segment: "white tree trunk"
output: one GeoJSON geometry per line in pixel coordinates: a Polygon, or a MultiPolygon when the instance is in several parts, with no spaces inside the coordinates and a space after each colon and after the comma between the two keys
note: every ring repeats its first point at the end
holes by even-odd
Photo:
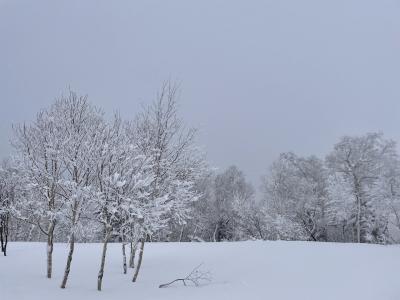
{"type": "Polygon", "coordinates": [[[356,223],[357,229],[357,243],[360,243],[361,241],[361,224],[360,218],[361,220],[361,202],[358,196],[357,203],[357,221],[356,219],[357,225],[356,223]]]}
{"type": "Polygon", "coordinates": [[[52,257],[54,245],[53,240],[54,242],[54,232],[55,224],[53,220],[49,225],[47,236],[47,278],[51,278],[52,276],[52,257]]]}
{"type": "Polygon", "coordinates": [[[66,266],[63,279],[62,282],[61,287],[63,290],[66,286],[70,270],[72,259],[73,254],[74,250],[75,237],[74,233],[72,233],[70,239],[70,247],[68,255],[67,260],[66,266]]]}
{"type": "Polygon", "coordinates": [[[180,232],[179,242],[181,242],[183,237],[184,227],[184,226],[183,224],[180,232]]]}
{"type": "Polygon", "coordinates": [[[213,235],[213,242],[217,242],[216,236],[219,225],[218,227],[218,222],[215,227],[215,229],[213,235]]]}
{"type": "Polygon", "coordinates": [[[137,266],[135,270],[134,276],[132,281],[135,282],[136,282],[140,269],[142,263],[144,248],[145,240],[143,239],[141,243],[141,245],[139,251],[139,255],[138,262],[137,266]]]}
{"type": "Polygon", "coordinates": [[[137,244],[139,244],[135,241],[136,242],[131,242],[130,245],[130,253],[129,266],[130,268],[134,268],[135,266],[135,257],[137,248],[137,244]]]}
{"type": "Polygon", "coordinates": [[[101,262],[100,269],[98,275],[97,287],[98,291],[101,291],[102,287],[102,281],[104,273],[104,269],[106,256],[108,242],[109,236],[109,232],[107,232],[103,243],[103,248],[101,262]]]}

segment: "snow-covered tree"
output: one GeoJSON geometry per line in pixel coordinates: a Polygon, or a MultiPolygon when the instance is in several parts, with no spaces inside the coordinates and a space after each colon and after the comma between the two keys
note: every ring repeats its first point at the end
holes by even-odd
{"type": "MultiPolygon", "coordinates": [[[[235,166],[231,166],[221,173],[211,172],[206,173],[201,179],[196,182],[197,188],[201,193],[200,200],[193,204],[191,215],[193,216],[189,221],[186,232],[186,240],[191,241],[211,241],[238,240],[252,238],[264,238],[264,211],[262,208],[262,203],[258,202],[254,196],[254,190],[250,183],[247,182],[243,172],[235,166]]],[[[179,234],[184,235],[181,231],[179,234]]]]}
{"type": "Polygon", "coordinates": [[[114,236],[120,237],[124,244],[132,227],[137,227],[136,223],[141,216],[142,212],[140,208],[140,204],[148,195],[148,188],[153,179],[151,168],[146,157],[140,153],[134,144],[128,139],[129,127],[116,115],[113,122],[109,124],[104,132],[103,141],[100,147],[97,149],[99,157],[96,176],[97,196],[93,201],[95,209],[95,218],[102,225],[103,237],[103,248],[100,268],[98,276],[98,290],[101,290],[108,241],[114,236]]]}
{"type": "Polygon", "coordinates": [[[393,141],[384,139],[382,134],[375,133],[371,133],[363,136],[344,137],[334,146],[334,150],[327,158],[327,164],[345,186],[345,189],[350,190],[353,203],[351,210],[351,222],[353,225],[353,241],[358,243],[363,242],[382,242],[386,239],[387,229],[387,222],[384,215],[378,212],[384,201],[382,197],[377,197],[376,186],[387,171],[387,166],[392,164],[396,157],[395,143],[393,141]]]}
{"type": "Polygon", "coordinates": [[[13,166],[10,160],[3,160],[0,165],[0,240],[1,250],[6,257],[7,253],[7,246],[9,237],[10,229],[10,223],[12,210],[12,206],[14,205],[18,182],[17,171],[13,166]]]}
{"type": "Polygon", "coordinates": [[[171,230],[174,237],[173,241],[212,241],[212,236],[214,228],[210,222],[211,218],[212,208],[210,204],[211,199],[214,199],[214,184],[215,174],[211,169],[207,172],[205,172],[203,176],[196,181],[195,188],[200,194],[199,200],[192,203],[190,209],[190,217],[185,224],[179,227],[172,227],[171,230]]]}
{"type": "Polygon", "coordinates": [[[138,221],[141,234],[141,244],[138,264],[132,281],[136,281],[143,256],[144,242],[156,233],[160,235],[167,225],[173,223],[184,224],[189,215],[189,204],[198,199],[198,194],[195,188],[195,182],[204,168],[204,160],[199,150],[194,144],[196,129],[186,128],[182,120],[178,115],[177,95],[178,87],[167,82],[162,88],[155,102],[138,115],[132,125],[132,138],[141,154],[147,158],[152,167],[153,180],[150,185],[149,195],[138,203],[141,215],[138,221]]]}
{"type": "Polygon", "coordinates": [[[235,240],[259,239],[263,240],[270,237],[270,229],[269,218],[264,201],[259,200],[252,195],[248,195],[240,193],[235,193],[234,198],[233,207],[235,219],[235,240]]]}
{"type": "Polygon", "coordinates": [[[75,239],[83,231],[83,226],[82,219],[87,218],[86,213],[90,214],[93,210],[93,200],[97,198],[98,194],[95,186],[97,166],[100,158],[98,149],[102,147],[104,132],[106,129],[106,124],[103,118],[103,113],[97,108],[93,106],[88,102],[87,97],[82,97],[71,91],[67,97],[63,97],[57,101],[54,105],[55,110],[60,113],[57,117],[57,124],[61,131],[65,141],[60,152],[62,157],[63,167],[66,169],[60,181],[62,186],[62,195],[64,206],[62,211],[63,225],[69,230],[69,250],[63,279],[61,284],[61,288],[65,288],[70,270],[74,249],[75,239]]]}
{"type": "Polygon", "coordinates": [[[210,216],[214,219],[210,220],[210,224],[213,228],[213,232],[212,237],[213,241],[219,241],[237,239],[237,226],[239,223],[239,216],[236,214],[241,213],[235,206],[236,202],[238,202],[242,205],[251,201],[254,194],[254,189],[246,180],[244,174],[235,166],[231,166],[222,173],[216,176],[213,184],[214,184],[213,198],[211,198],[209,202],[210,216]]]}
{"type": "Polygon", "coordinates": [[[328,241],[345,242],[353,241],[353,226],[352,219],[353,203],[354,203],[351,189],[340,174],[333,173],[328,176],[328,190],[329,208],[327,212],[328,230],[328,241]]]}
{"type": "Polygon", "coordinates": [[[379,239],[377,239],[378,242],[383,243],[387,242],[386,237],[390,238],[392,242],[400,242],[400,162],[397,153],[393,153],[385,160],[382,172],[371,190],[371,192],[378,220],[375,225],[375,228],[372,235],[379,239]]]}
{"type": "Polygon", "coordinates": [[[289,227],[293,228],[297,227],[290,223],[295,222],[298,226],[302,227],[309,240],[317,241],[326,240],[327,211],[328,207],[327,173],[324,166],[323,162],[314,156],[306,158],[299,157],[292,153],[282,153],[278,160],[274,162],[271,168],[270,174],[265,177],[264,184],[264,195],[268,208],[273,215],[280,215],[280,220],[279,224],[282,228],[282,220],[286,220],[289,227]]]}
{"type": "Polygon", "coordinates": [[[61,111],[59,105],[53,105],[49,109],[40,111],[37,115],[35,120],[30,124],[18,125],[14,127],[15,137],[13,141],[13,145],[15,149],[15,162],[19,170],[21,186],[23,184],[25,190],[15,203],[14,210],[16,217],[37,226],[40,230],[47,238],[47,277],[51,279],[52,273],[52,258],[54,238],[56,226],[59,222],[60,213],[64,206],[65,202],[62,196],[62,188],[60,183],[63,178],[65,170],[64,161],[64,149],[67,142],[67,136],[63,127],[59,119],[64,118],[63,111],[61,111]]]}
{"type": "Polygon", "coordinates": [[[248,213],[254,199],[254,190],[251,184],[247,182],[243,172],[236,167],[234,166],[228,168],[225,172],[216,176],[215,185],[215,201],[218,218],[213,236],[214,240],[220,241],[231,235],[235,239],[239,239],[240,225],[244,220],[244,216],[248,213]]]}

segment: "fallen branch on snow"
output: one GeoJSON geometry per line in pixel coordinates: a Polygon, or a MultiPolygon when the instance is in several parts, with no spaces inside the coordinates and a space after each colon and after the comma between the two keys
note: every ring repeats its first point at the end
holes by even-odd
{"type": "Polygon", "coordinates": [[[198,286],[203,282],[210,282],[211,280],[211,276],[210,272],[206,271],[206,272],[200,270],[200,267],[204,264],[202,263],[192,270],[187,276],[183,278],[179,278],[172,281],[171,282],[159,285],[159,288],[165,288],[171,285],[176,282],[181,281],[186,287],[187,283],[188,281],[196,286],[198,286]]]}

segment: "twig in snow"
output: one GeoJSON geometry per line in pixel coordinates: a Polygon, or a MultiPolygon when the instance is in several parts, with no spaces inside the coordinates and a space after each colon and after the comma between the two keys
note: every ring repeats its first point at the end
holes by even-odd
{"type": "Polygon", "coordinates": [[[200,267],[204,264],[202,263],[195,268],[185,277],[176,279],[168,283],[162,284],[158,287],[161,288],[165,288],[171,285],[176,282],[180,281],[182,282],[185,287],[189,281],[190,282],[196,286],[198,286],[203,282],[210,282],[211,280],[211,276],[210,272],[206,271],[206,272],[200,270],[200,267]]]}

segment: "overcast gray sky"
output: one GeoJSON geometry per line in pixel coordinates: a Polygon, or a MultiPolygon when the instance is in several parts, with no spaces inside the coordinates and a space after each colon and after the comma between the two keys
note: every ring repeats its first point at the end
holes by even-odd
{"type": "Polygon", "coordinates": [[[227,1],[209,0],[194,1],[180,0],[106,1],[0,0],[0,156],[5,156],[11,151],[8,143],[12,123],[32,119],[38,109],[48,105],[69,86],[80,93],[88,94],[92,102],[101,106],[109,113],[117,109],[126,117],[133,116],[141,104],[152,100],[163,81],[171,79],[181,82],[181,113],[187,123],[200,128],[199,143],[204,146],[213,165],[222,168],[236,163],[257,186],[260,177],[280,152],[291,150],[303,155],[312,154],[324,156],[341,135],[348,134],[359,134],[371,131],[383,131],[387,137],[400,142],[400,0],[343,0],[321,1],[301,0],[227,1]]]}

